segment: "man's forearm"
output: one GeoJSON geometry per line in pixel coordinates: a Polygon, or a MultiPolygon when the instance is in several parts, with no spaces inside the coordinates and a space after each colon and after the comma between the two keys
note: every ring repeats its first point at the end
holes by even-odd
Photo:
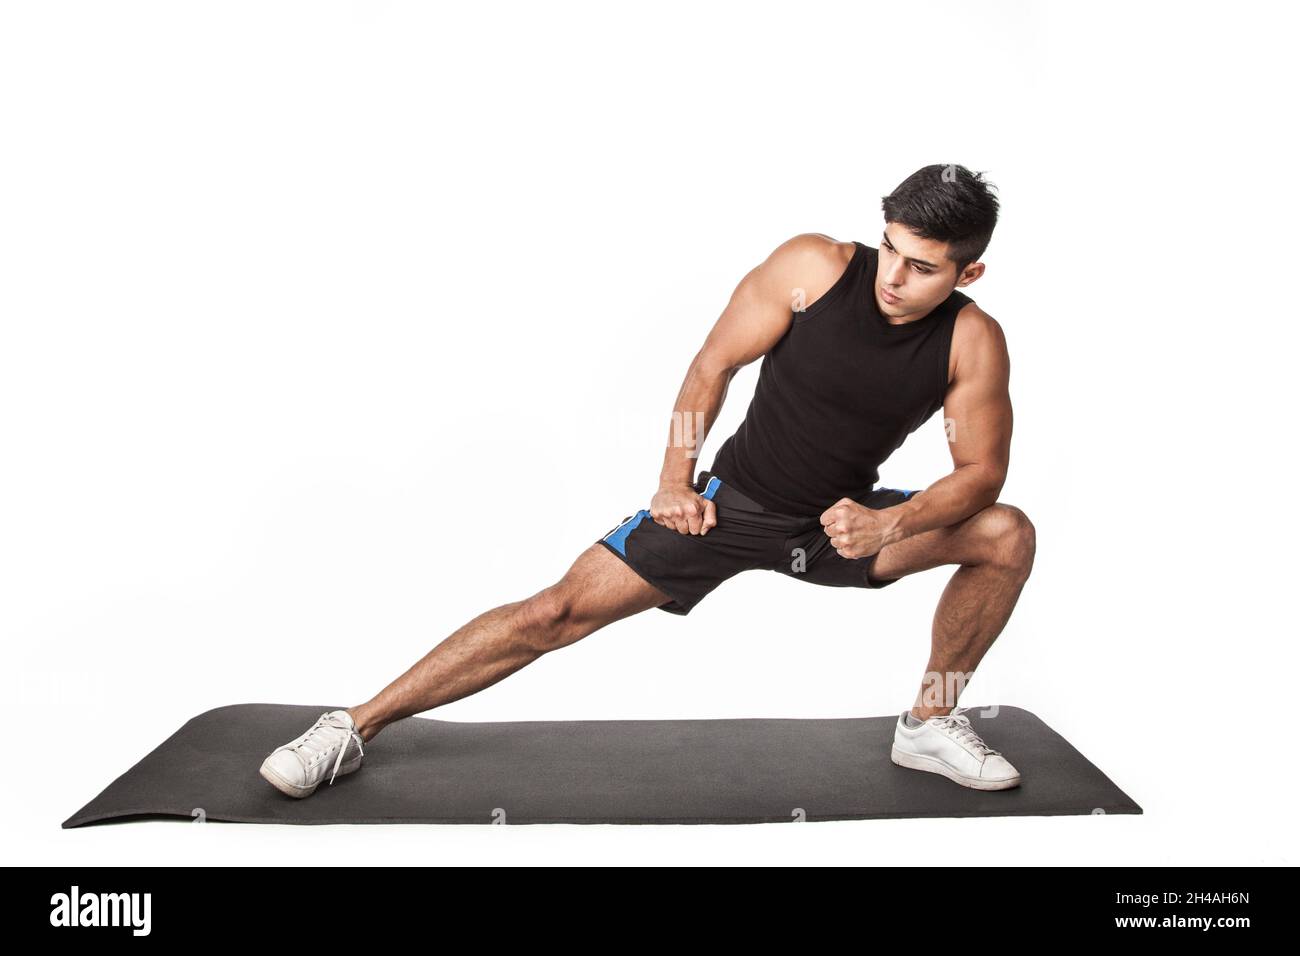
{"type": "Polygon", "coordinates": [[[880,514],[889,524],[883,544],[889,544],[932,529],[953,524],[996,502],[1003,483],[1003,477],[986,466],[971,464],[956,469],[904,503],[883,509],[880,514]]]}
{"type": "Polygon", "coordinates": [[[705,439],[723,404],[729,383],[735,372],[735,368],[720,368],[701,355],[697,355],[689,369],[675,403],[659,485],[691,485],[694,479],[696,461],[705,439]]]}

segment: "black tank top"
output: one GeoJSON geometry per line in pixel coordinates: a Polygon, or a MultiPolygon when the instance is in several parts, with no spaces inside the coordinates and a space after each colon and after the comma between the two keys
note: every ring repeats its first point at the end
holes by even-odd
{"type": "Polygon", "coordinates": [[[793,321],[783,338],[764,356],[754,394],[740,428],[718,449],[711,471],[768,509],[792,515],[819,515],[843,496],[858,500],[875,488],[881,463],[942,406],[948,385],[949,354],[956,314],[973,299],[957,290],[923,318],[900,325],[890,325],[877,307],[874,290],[879,250],[855,240],[855,251],[846,269],[828,291],[802,312],[792,312],[793,321]]]}

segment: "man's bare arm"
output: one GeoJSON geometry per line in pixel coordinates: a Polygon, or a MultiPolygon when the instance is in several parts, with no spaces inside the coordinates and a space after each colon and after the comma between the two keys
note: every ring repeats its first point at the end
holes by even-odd
{"type": "Polygon", "coordinates": [[[1009,357],[1004,333],[998,322],[975,307],[975,320],[962,329],[960,343],[954,330],[957,359],[953,380],[945,397],[944,422],[954,466],[953,471],[903,503],[879,512],[887,522],[884,544],[955,523],[997,501],[1008,472],[1013,416],[1009,392],[1009,357]]]}
{"type": "MultiPolygon", "coordinates": [[[[785,335],[792,321],[795,290],[817,281],[835,268],[828,252],[834,242],[818,234],[802,234],[785,241],[740,281],[724,310],[691,363],[675,402],[659,485],[650,510],[655,522],[683,533],[703,533],[716,523],[712,502],[698,498],[693,489],[695,463],[703,443],[724,402],[728,387],[737,370],[767,353],[785,335]]],[[[826,285],[835,279],[830,273],[826,285]]]]}

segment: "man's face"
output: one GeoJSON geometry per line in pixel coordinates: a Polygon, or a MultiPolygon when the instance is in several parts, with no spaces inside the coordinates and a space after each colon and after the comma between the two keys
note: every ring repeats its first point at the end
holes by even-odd
{"type": "Polygon", "coordinates": [[[904,226],[892,222],[886,225],[879,248],[876,297],[882,315],[899,317],[927,313],[948,298],[955,287],[968,285],[984,271],[983,263],[972,263],[958,278],[955,264],[946,257],[948,243],[917,237],[904,226]]]}

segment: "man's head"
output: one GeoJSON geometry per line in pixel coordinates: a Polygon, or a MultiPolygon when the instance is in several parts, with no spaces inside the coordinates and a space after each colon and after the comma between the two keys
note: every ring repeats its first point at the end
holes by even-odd
{"type": "Polygon", "coordinates": [[[881,201],[886,224],[880,247],[878,285],[901,299],[896,303],[880,298],[885,311],[899,316],[929,309],[943,301],[955,287],[968,285],[984,273],[984,265],[978,261],[987,247],[997,221],[999,205],[993,185],[961,165],[934,164],[917,170],[881,201]]]}

